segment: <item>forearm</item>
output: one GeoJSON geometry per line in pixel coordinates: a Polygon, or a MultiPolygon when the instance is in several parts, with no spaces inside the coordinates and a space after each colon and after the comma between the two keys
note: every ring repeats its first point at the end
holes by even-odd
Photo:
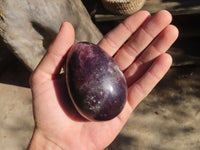
{"type": "Polygon", "coordinates": [[[31,140],[27,150],[64,150],[62,149],[57,145],[48,139],[39,132],[35,130],[34,132],[31,140]]]}

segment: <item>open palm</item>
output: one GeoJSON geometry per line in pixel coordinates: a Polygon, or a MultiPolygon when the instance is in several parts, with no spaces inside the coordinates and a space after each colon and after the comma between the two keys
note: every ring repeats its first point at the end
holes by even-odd
{"type": "Polygon", "coordinates": [[[126,19],[104,37],[98,44],[103,49],[110,55],[114,57],[115,61],[123,72],[126,78],[128,86],[128,94],[127,101],[123,110],[117,117],[109,121],[98,122],[88,121],[81,117],[77,112],[72,104],[67,92],[65,81],[65,74],[60,72],[62,66],[68,51],[74,42],[74,28],[67,22],[63,23],[57,36],[49,48],[46,54],[32,75],[30,82],[33,96],[33,103],[35,122],[35,128],[32,140],[28,149],[51,149],[90,150],[103,149],[111,143],[120,131],[123,126],[134,109],[162,78],[168,70],[172,62],[171,56],[165,53],[174,42],[178,36],[178,32],[177,28],[170,24],[172,17],[167,11],[161,11],[152,16],[147,11],[140,11],[126,19]]]}

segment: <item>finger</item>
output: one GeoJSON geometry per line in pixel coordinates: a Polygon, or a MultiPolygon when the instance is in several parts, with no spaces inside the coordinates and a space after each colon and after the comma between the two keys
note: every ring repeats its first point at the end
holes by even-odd
{"type": "Polygon", "coordinates": [[[170,55],[165,53],[156,58],[156,59],[151,66],[144,75],[133,84],[129,87],[128,94],[128,103],[132,110],[140,103],[143,98],[145,98],[156,85],[163,77],[169,69],[172,63],[172,59],[170,55]]]}
{"type": "Polygon", "coordinates": [[[147,63],[151,61],[161,54],[166,52],[171,46],[174,43],[178,36],[178,30],[175,26],[171,25],[167,26],[149,46],[136,61],[139,62],[143,63],[147,63]]]}
{"type": "Polygon", "coordinates": [[[140,54],[152,41],[164,28],[169,25],[172,19],[172,17],[170,13],[167,11],[163,10],[157,13],[149,19],[139,28],[137,32],[135,32],[129,40],[118,52],[115,57],[115,60],[119,66],[122,71],[124,71],[140,54]]]}
{"type": "Polygon", "coordinates": [[[145,11],[140,11],[131,16],[126,19],[116,27],[105,35],[103,39],[97,44],[103,49],[111,56],[113,56],[115,53],[124,43],[144,22],[150,15],[149,12],[145,11]]]}
{"type": "Polygon", "coordinates": [[[178,30],[175,26],[171,25],[170,25],[164,29],[149,46],[134,63],[130,66],[129,67],[124,73],[127,80],[128,85],[129,85],[136,81],[148,68],[151,64],[154,59],[163,53],[165,53],[178,37],[178,30]]]}
{"type": "Polygon", "coordinates": [[[53,75],[57,74],[60,68],[60,66],[67,52],[74,42],[74,31],[73,27],[70,23],[66,22],[64,22],[61,26],[59,32],[56,37],[52,44],[50,46],[47,52],[36,69],[34,73],[34,76],[37,76],[37,74],[40,76],[44,76],[42,77],[46,79],[50,79],[54,76],[53,75]]]}

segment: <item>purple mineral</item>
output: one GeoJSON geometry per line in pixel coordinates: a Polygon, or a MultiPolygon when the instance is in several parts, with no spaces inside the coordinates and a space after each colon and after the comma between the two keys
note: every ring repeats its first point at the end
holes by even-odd
{"type": "Polygon", "coordinates": [[[98,46],[94,44],[86,42],[81,42],[74,45],[70,50],[67,57],[66,68],[66,80],[68,88],[69,93],[72,101],[79,113],[84,117],[89,120],[102,121],[109,120],[117,116],[122,110],[125,104],[127,95],[127,86],[125,78],[123,74],[115,62],[112,57],[111,57],[104,51],[98,46]]]}

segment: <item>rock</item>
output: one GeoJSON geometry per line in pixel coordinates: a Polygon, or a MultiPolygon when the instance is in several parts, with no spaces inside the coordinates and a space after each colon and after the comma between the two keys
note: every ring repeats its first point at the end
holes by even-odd
{"type": "Polygon", "coordinates": [[[38,63],[41,59],[44,54],[50,43],[54,38],[59,29],[62,22],[67,21],[73,24],[76,32],[76,42],[81,41],[87,41],[91,42],[96,43],[101,39],[102,35],[96,27],[92,22],[85,8],[80,0],[72,1],[74,0],[69,0],[51,1],[47,0],[43,1],[35,0],[0,0],[0,34],[3,38],[6,43],[10,46],[15,54],[32,70],[36,67],[38,63]]]}
{"type": "Polygon", "coordinates": [[[112,119],[118,115],[122,110],[125,104],[127,96],[127,87],[126,80],[123,74],[115,62],[113,58],[106,53],[98,46],[94,44],[86,42],[80,42],[72,47],[67,57],[66,66],[66,79],[69,93],[74,104],[79,113],[88,120],[103,121],[112,119]]]}

